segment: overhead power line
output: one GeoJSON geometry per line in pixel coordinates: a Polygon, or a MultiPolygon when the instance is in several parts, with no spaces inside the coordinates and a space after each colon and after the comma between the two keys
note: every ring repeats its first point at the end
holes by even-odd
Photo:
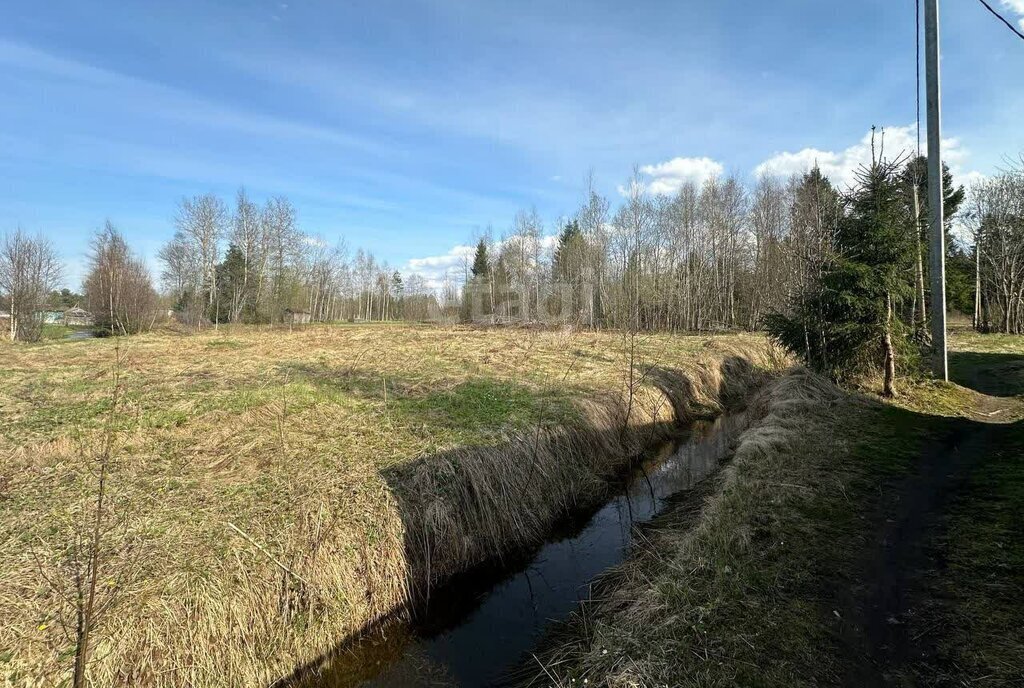
{"type": "Polygon", "coordinates": [[[996,17],[1012,31],[1017,36],[1023,40],[1024,40],[1024,34],[1019,30],[1008,20],[999,13],[985,0],[979,0],[980,3],[992,14],[996,17]]]}

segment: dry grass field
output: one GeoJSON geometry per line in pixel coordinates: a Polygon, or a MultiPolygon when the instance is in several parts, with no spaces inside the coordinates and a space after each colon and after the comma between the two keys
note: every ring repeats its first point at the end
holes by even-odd
{"type": "Polygon", "coordinates": [[[651,366],[687,372],[693,381],[689,402],[713,406],[720,402],[722,360],[765,350],[763,340],[754,336],[705,337],[647,336],[631,341],[619,334],[347,324],[290,331],[229,328],[189,335],[169,330],[136,337],[0,346],[0,669],[7,685],[53,685],[69,674],[73,659],[77,564],[93,523],[104,439],[111,439],[97,583],[98,624],[92,639],[89,672],[93,685],[241,686],[267,684],[408,600],[412,530],[429,552],[423,565],[456,568],[501,551],[502,544],[480,541],[473,528],[490,528],[492,540],[514,532],[526,543],[560,511],[601,492],[601,477],[611,469],[583,445],[557,443],[574,430],[608,435],[671,420],[682,411],[655,389],[651,366]],[[528,498],[508,492],[516,480],[535,487],[528,498]],[[114,370],[119,369],[119,399],[112,414],[114,370]],[[431,546],[446,547],[452,554],[430,553],[431,546]],[[559,446],[572,461],[559,465],[559,446]]]}

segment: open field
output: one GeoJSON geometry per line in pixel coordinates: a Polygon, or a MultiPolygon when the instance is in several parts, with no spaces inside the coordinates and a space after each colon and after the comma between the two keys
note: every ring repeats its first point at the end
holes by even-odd
{"type": "Polygon", "coordinates": [[[742,394],[755,377],[750,361],[771,365],[763,339],[754,336],[682,337],[533,331],[359,325],[271,331],[243,328],[189,335],[168,331],[119,340],[103,339],[0,347],[0,669],[9,685],[47,685],[69,672],[75,649],[64,628],[74,623],[74,560],[94,510],[104,438],[112,439],[97,595],[105,610],[95,633],[89,674],[95,685],[253,685],[270,682],[408,600],[415,587],[537,539],[558,516],[598,498],[627,455],[689,414],[717,411],[730,394],[742,394]],[[112,414],[114,369],[119,369],[118,401],[112,414]]]}
{"type": "Polygon", "coordinates": [[[1024,685],[1024,461],[1024,337],[982,336],[961,330],[954,333],[950,358],[953,384],[904,381],[901,396],[889,404],[870,394],[850,393],[798,368],[767,388],[751,409],[761,419],[742,437],[734,458],[702,505],[684,503],[662,517],[648,535],[648,545],[600,584],[594,602],[552,642],[541,663],[526,670],[534,685],[595,686],[1024,685]]]}

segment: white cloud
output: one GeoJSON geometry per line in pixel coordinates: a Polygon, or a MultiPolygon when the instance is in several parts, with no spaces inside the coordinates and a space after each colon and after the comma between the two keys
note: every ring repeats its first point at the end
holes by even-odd
{"type": "MultiPolygon", "coordinates": [[[[402,274],[417,274],[423,278],[429,289],[439,292],[444,285],[446,276],[457,285],[464,281],[466,271],[473,261],[477,246],[455,245],[446,254],[409,259],[401,269],[402,274]]],[[[539,242],[541,251],[546,253],[552,251],[558,243],[558,234],[541,235],[539,242]]],[[[495,259],[504,242],[497,241],[488,249],[491,260],[495,259]]]]}
{"type": "Polygon", "coordinates": [[[1022,16],[1018,23],[1023,30],[1024,28],[1024,0],[1001,0],[1004,7],[1022,16]]]}
{"type": "Polygon", "coordinates": [[[446,254],[409,259],[402,271],[406,273],[415,273],[423,277],[427,286],[433,290],[440,290],[444,283],[446,275],[451,275],[452,279],[458,282],[462,280],[464,268],[467,262],[471,262],[475,251],[475,246],[459,245],[452,247],[446,254]]]}
{"type": "MultiPolygon", "coordinates": [[[[676,157],[670,160],[652,165],[646,165],[640,168],[640,172],[651,180],[643,185],[647,191],[654,194],[669,195],[676,194],[685,183],[690,182],[701,185],[711,178],[720,175],[724,172],[724,166],[720,163],[707,157],[694,158],[686,157],[676,157]]],[[[628,189],[620,186],[619,191],[624,195],[628,195],[628,189]]]]}
{"type": "MultiPolygon", "coordinates": [[[[779,152],[757,166],[754,171],[756,176],[767,174],[782,176],[805,173],[816,164],[834,183],[845,189],[854,183],[858,169],[871,163],[872,149],[872,136],[870,130],[857,143],[838,152],[809,147],[795,152],[779,152]]],[[[916,134],[914,124],[903,127],[896,126],[880,129],[875,138],[875,150],[891,160],[914,154],[917,148],[916,134]]],[[[943,156],[958,183],[968,183],[980,177],[980,173],[966,170],[965,165],[969,157],[969,152],[957,138],[945,138],[943,142],[943,156]]],[[[927,151],[923,130],[921,148],[924,155],[927,151]]]]}

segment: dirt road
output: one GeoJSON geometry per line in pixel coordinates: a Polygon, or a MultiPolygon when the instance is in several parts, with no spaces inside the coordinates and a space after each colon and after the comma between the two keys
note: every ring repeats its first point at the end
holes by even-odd
{"type": "MultiPolygon", "coordinates": [[[[971,567],[983,567],[984,561],[964,560],[964,548],[954,532],[960,517],[985,519],[984,501],[993,502],[992,489],[979,489],[993,471],[1011,469],[999,484],[1013,496],[1023,477],[1022,458],[1016,450],[1024,437],[1024,424],[1017,420],[1021,412],[1020,390],[1011,384],[1024,361],[1020,358],[973,354],[955,362],[956,381],[979,392],[970,418],[921,417],[932,426],[915,467],[903,478],[884,487],[870,525],[855,585],[844,595],[838,615],[843,617],[841,634],[848,657],[845,685],[962,685],[973,682],[970,672],[958,659],[957,636],[972,626],[971,607],[1022,607],[1020,571],[992,571],[993,585],[986,586],[960,580],[971,567]]],[[[1008,509],[1019,511],[1024,505],[1012,499],[995,504],[997,517],[1008,509]]],[[[986,654],[988,647],[972,647],[969,655],[986,654]]],[[[1007,674],[1012,677],[1018,668],[1010,666],[1007,674]]],[[[967,642],[988,642],[979,636],[967,642]]]]}

